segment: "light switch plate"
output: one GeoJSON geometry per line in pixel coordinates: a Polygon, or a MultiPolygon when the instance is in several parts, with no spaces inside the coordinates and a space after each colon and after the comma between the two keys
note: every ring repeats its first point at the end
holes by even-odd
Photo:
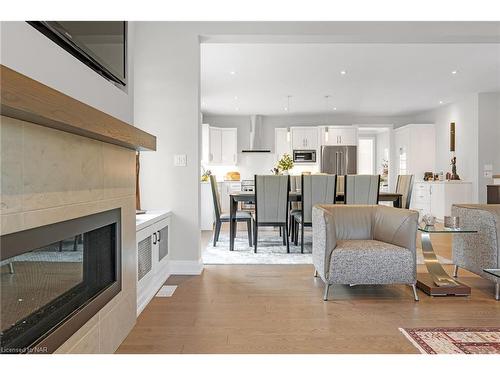
{"type": "Polygon", "coordinates": [[[493,176],[493,174],[491,170],[487,171],[486,169],[484,172],[484,177],[487,178],[492,178],[493,176]]]}
{"type": "Polygon", "coordinates": [[[493,165],[491,164],[484,164],[483,169],[485,171],[492,171],[493,169],[493,165]]]}
{"type": "Polygon", "coordinates": [[[185,167],[187,164],[187,155],[185,154],[178,154],[174,155],[174,166],[181,167],[185,167]]]}

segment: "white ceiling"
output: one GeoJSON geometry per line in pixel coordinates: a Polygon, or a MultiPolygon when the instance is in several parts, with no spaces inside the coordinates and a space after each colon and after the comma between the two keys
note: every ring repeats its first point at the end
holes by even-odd
{"type": "Polygon", "coordinates": [[[433,108],[453,101],[464,94],[483,92],[500,91],[500,44],[284,44],[208,44],[201,44],[201,58],[202,112],[210,114],[252,114],[273,115],[323,113],[327,111],[365,115],[403,115],[433,108]],[[285,111],[287,95],[291,95],[289,111],[285,111]],[[324,95],[330,95],[328,106],[324,95]]]}

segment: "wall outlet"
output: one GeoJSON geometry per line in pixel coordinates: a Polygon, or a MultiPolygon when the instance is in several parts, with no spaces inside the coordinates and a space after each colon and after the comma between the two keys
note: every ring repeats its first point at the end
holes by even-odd
{"type": "Polygon", "coordinates": [[[491,170],[487,171],[486,169],[484,172],[484,177],[487,178],[492,178],[493,176],[493,174],[491,170]]]}
{"type": "Polygon", "coordinates": [[[187,164],[187,155],[185,154],[176,154],[178,155],[174,155],[174,166],[181,167],[185,167],[187,164]]]}

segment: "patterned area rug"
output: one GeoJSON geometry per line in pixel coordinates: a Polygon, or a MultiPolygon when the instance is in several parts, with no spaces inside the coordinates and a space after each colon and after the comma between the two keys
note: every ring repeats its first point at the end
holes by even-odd
{"type": "Polygon", "coordinates": [[[500,327],[494,328],[400,328],[400,330],[410,342],[424,354],[500,354],[500,327]]]}
{"type": "MultiPolygon", "coordinates": [[[[277,231],[259,231],[259,236],[257,254],[249,247],[247,233],[246,231],[241,231],[237,233],[234,251],[229,251],[229,234],[221,232],[216,247],[213,246],[212,239],[202,253],[203,264],[312,264],[312,231],[309,229],[305,231],[304,255],[301,253],[299,240],[299,247],[290,242],[290,253],[287,255],[286,248],[282,243],[282,240],[277,231]]],[[[424,264],[421,249],[417,249],[417,264],[424,264]]],[[[443,264],[453,264],[449,259],[438,256],[439,261],[443,264]]]]}

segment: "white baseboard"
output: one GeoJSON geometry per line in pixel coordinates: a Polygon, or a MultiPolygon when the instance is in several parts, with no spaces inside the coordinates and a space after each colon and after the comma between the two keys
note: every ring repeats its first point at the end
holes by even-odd
{"type": "Polygon", "coordinates": [[[170,260],[170,275],[200,275],[203,271],[203,264],[201,259],[195,261],[174,260],[170,260]]]}

